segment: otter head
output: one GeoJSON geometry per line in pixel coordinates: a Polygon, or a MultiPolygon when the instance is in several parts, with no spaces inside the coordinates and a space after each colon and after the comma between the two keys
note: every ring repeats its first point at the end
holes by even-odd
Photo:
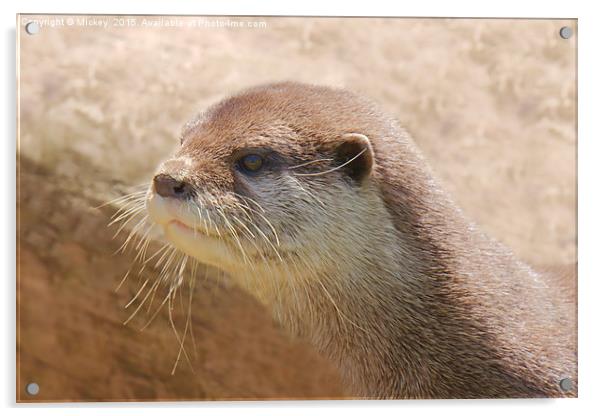
{"type": "Polygon", "coordinates": [[[373,176],[375,157],[368,133],[362,129],[355,96],[344,91],[296,84],[277,84],[252,89],[218,103],[183,128],[180,149],[160,166],[153,179],[147,198],[147,208],[151,219],[163,229],[165,237],[177,248],[201,262],[221,269],[248,282],[257,279],[290,279],[293,275],[307,273],[327,273],[351,266],[355,259],[365,254],[367,237],[375,230],[369,216],[381,216],[374,221],[383,222],[382,202],[374,191],[373,176]]]}

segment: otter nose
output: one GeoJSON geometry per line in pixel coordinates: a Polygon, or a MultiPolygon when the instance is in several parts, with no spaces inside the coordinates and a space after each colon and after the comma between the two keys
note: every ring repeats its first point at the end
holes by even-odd
{"type": "Polygon", "coordinates": [[[185,199],[191,197],[193,194],[193,187],[187,182],[178,180],[167,174],[159,174],[154,177],[153,181],[155,190],[161,197],[169,197],[181,199],[185,199]]]}

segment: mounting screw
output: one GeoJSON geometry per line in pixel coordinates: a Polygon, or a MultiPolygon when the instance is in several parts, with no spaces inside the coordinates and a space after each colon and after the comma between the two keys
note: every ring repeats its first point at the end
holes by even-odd
{"type": "Polygon", "coordinates": [[[34,396],[38,394],[40,389],[38,384],[34,382],[33,382],[26,384],[26,391],[29,395],[34,396]]]}
{"type": "Polygon", "coordinates": [[[40,32],[40,27],[39,23],[35,22],[30,22],[25,25],[25,31],[30,35],[34,35],[40,32]]]}
{"type": "Polygon", "coordinates": [[[573,32],[572,28],[567,26],[565,26],[561,28],[559,32],[560,37],[564,39],[568,39],[572,36],[573,32]]]}
{"type": "Polygon", "coordinates": [[[565,378],[561,380],[560,379],[559,385],[562,391],[563,390],[565,392],[571,391],[573,388],[573,383],[571,379],[569,378],[565,378]]]}

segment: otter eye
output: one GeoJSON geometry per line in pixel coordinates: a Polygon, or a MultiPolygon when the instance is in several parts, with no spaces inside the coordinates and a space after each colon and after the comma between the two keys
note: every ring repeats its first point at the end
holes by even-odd
{"type": "Polygon", "coordinates": [[[258,172],[262,167],[264,162],[262,157],[258,155],[254,154],[250,154],[243,157],[239,160],[239,164],[241,168],[245,171],[253,173],[258,172]]]}

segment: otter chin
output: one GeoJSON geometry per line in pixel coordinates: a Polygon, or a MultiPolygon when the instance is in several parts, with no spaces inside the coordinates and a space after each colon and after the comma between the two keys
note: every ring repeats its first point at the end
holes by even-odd
{"type": "Polygon", "coordinates": [[[186,255],[222,270],[264,304],[290,333],[307,340],[338,368],[349,396],[372,398],[434,398],[555,397],[576,396],[577,371],[574,291],[565,288],[574,285],[574,276],[562,286],[557,279],[534,270],[470,221],[442,188],[410,136],[373,103],[346,90],[288,82],[264,85],[245,90],[206,109],[183,128],[180,148],[158,168],[147,194],[147,211],[152,221],[161,227],[167,240],[186,255]],[[559,382],[570,377],[574,387],[569,391],[561,390],[559,382]]]}

